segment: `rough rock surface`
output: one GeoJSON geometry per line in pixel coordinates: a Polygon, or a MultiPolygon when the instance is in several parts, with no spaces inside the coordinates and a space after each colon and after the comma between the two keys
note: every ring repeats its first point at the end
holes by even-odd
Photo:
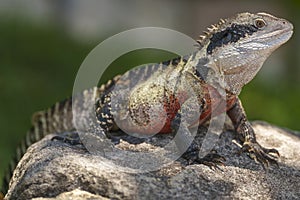
{"type": "MultiPolygon", "coordinates": [[[[10,190],[6,197],[8,199],[84,199],[300,199],[300,139],[299,134],[260,122],[254,122],[253,125],[259,141],[263,146],[276,148],[280,153],[279,168],[271,167],[267,172],[258,164],[244,153],[240,155],[236,153],[240,148],[233,142],[234,136],[233,131],[225,131],[221,135],[216,147],[217,152],[226,158],[226,166],[220,166],[221,170],[213,170],[203,165],[188,165],[180,159],[159,170],[137,174],[126,171],[126,167],[119,166],[99,156],[91,154],[84,149],[81,145],[71,146],[60,141],[51,141],[51,135],[31,146],[18,165],[10,185],[10,190]]],[[[152,151],[161,148],[148,143],[134,145],[122,142],[118,145],[119,149],[129,149],[135,151],[152,151]]],[[[119,152],[115,156],[121,158],[128,156],[123,152],[119,152]]],[[[168,140],[168,137],[162,137],[157,141],[168,140]]]]}
{"type": "Polygon", "coordinates": [[[109,200],[109,198],[101,197],[102,196],[92,194],[88,192],[77,189],[74,190],[69,192],[65,192],[53,198],[42,198],[44,197],[38,198],[34,198],[34,200],[79,200],[83,199],[96,200],[94,199],[101,200],[109,200]]]}

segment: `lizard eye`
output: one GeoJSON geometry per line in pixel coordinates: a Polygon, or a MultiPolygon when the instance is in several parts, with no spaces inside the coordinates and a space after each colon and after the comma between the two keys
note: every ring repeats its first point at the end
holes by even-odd
{"type": "Polygon", "coordinates": [[[262,19],[256,19],[255,22],[254,21],[256,27],[258,28],[262,28],[266,26],[266,22],[262,19]]]}

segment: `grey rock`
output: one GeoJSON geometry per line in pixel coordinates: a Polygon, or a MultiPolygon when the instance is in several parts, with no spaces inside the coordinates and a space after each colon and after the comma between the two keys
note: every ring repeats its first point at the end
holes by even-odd
{"type": "Polygon", "coordinates": [[[72,146],[60,141],[51,141],[53,135],[49,135],[39,142],[32,145],[17,166],[10,184],[10,188],[6,198],[11,199],[70,199],[300,199],[300,140],[299,133],[276,127],[263,122],[254,122],[253,124],[259,142],[262,146],[275,148],[280,151],[279,168],[272,165],[268,171],[263,170],[261,166],[244,153],[240,155],[236,154],[240,148],[237,144],[233,143],[234,136],[233,132],[227,130],[222,133],[215,149],[218,153],[226,158],[226,166],[220,166],[221,170],[213,170],[203,164],[187,165],[182,158],[154,171],[136,173],[131,169],[135,166],[140,169],[146,169],[143,160],[150,165],[156,166],[158,160],[168,161],[173,160],[161,146],[169,142],[170,136],[158,136],[150,141],[134,145],[123,141],[115,147],[115,151],[110,155],[119,162],[109,160],[101,156],[90,153],[80,145],[72,146]],[[145,154],[139,158],[135,157],[131,162],[132,154],[128,153],[128,149],[132,152],[160,152],[153,158],[153,163],[149,163],[149,155],[145,154]],[[131,161],[122,163],[124,159],[131,161]]]}
{"type": "Polygon", "coordinates": [[[88,192],[77,189],[74,190],[69,192],[65,192],[53,198],[42,198],[44,197],[38,198],[34,198],[34,200],[87,200],[85,199],[93,200],[97,199],[98,200],[109,200],[109,198],[101,197],[102,196],[92,194],[88,192]]]}

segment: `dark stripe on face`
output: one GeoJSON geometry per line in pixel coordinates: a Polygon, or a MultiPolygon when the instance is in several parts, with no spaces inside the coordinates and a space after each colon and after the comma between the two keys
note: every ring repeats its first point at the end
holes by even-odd
{"type": "Polygon", "coordinates": [[[208,54],[212,54],[212,52],[215,48],[220,47],[225,44],[226,46],[226,44],[239,41],[240,38],[244,38],[247,34],[250,35],[251,35],[259,29],[253,25],[244,25],[232,24],[231,27],[229,27],[222,31],[215,33],[210,39],[210,43],[207,48],[207,52],[208,54]]]}

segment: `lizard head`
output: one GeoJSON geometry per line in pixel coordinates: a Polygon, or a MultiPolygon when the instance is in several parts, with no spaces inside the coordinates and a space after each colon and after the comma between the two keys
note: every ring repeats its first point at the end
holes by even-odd
{"type": "Polygon", "coordinates": [[[209,57],[224,76],[226,87],[227,90],[235,94],[238,94],[243,86],[252,80],[270,54],[280,46],[289,40],[293,32],[293,25],[289,22],[283,19],[278,18],[266,13],[259,13],[255,14],[247,13],[240,13],[233,17],[220,21],[219,23],[208,28],[208,32],[198,40],[202,50],[205,50],[206,57],[209,57]]]}

